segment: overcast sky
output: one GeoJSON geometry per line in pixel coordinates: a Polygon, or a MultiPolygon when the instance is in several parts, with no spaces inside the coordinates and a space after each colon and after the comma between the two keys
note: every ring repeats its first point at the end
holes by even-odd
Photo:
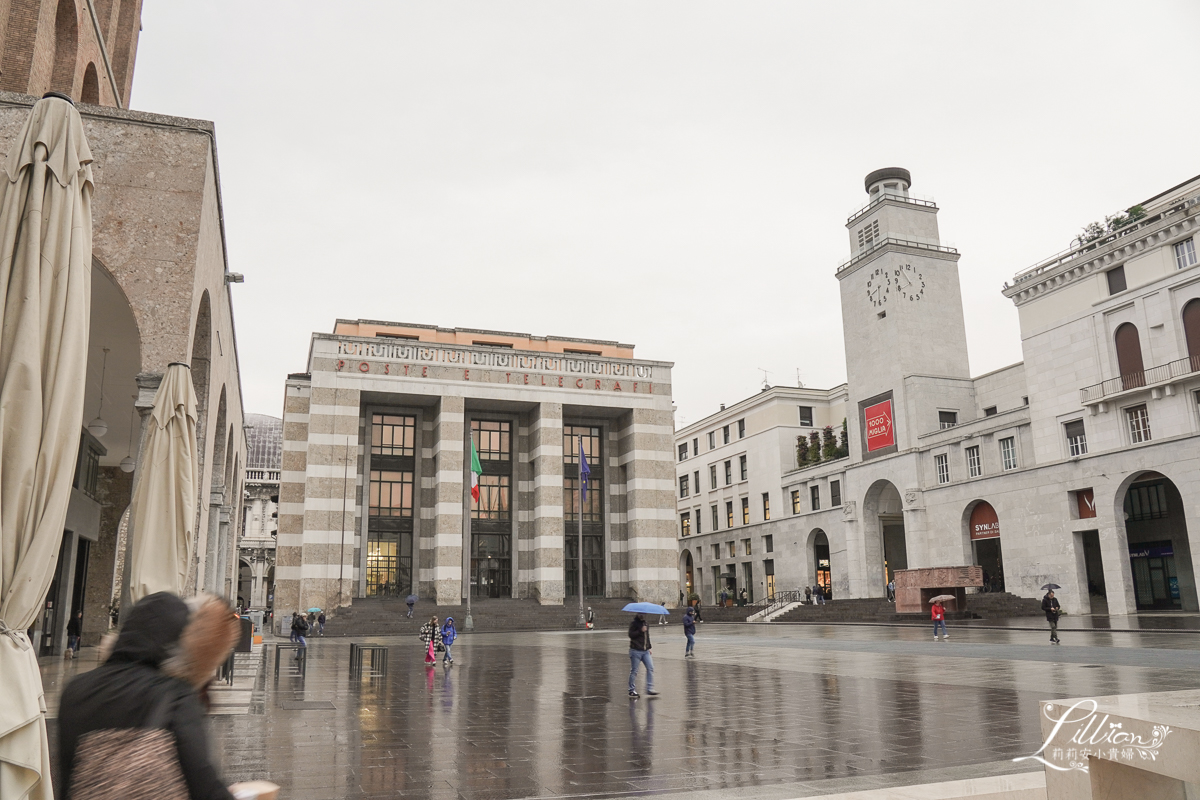
{"type": "Polygon", "coordinates": [[[1200,173],[1197,43],[1200,2],[753,2],[261,2],[146,0],[131,104],[133,108],[216,122],[230,268],[247,276],[233,292],[246,411],[280,415],[285,373],[304,370],[311,332],[328,332],[341,316],[615,340],[635,344],[640,358],[673,361],[677,424],[687,425],[758,390],[766,368],[771,384],[829,387],[846,379],[836,266],[850,256],[845,217],[867,201],[861,179],[878,166],[904,166],[913,172],[913,194],[938,201],[942,243],[958,247],[972,369],[977,375],[1022,359],[1015,307],[998,292],[1015,273],[1067,247],[1080,228],[1200,173]]]}

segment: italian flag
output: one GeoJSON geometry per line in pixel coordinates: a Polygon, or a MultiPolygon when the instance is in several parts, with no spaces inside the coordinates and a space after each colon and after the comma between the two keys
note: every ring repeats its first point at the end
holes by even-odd
{"type": "Polygon", "coordinates": [[[477,503],[480,497],[479,482],[479,477],[482,473],[482,469],[474,442],[474,437],[471,437],[471,493],[473,500],[477,503]]]}

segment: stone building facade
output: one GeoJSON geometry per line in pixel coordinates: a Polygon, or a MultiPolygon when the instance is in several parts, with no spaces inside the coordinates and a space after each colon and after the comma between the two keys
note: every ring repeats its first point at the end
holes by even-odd
{"type": "Polygon", "coordinates": [[[247,449],[243,502],[243,524],[239,545],[240,562],[237,601],[242,608],[269,609],[273,606],[276,538],[278,527],[278,512],[282,443],[282,420],[268,415],[246,414],[247,449]]]}
{"type": "MultiPolygon", "coordinates": [[[[98,436],[81,430],[80,462],[55,579],[48,596],[45,612],[35,627],[43,653],[61,650],[70,615],[84,611],[83,644],[95,644],[109,627],[109,604],[120,603],[126,511],[137,476],[121,469],[137,464],[147,421],[162,374],[171,362],[189,363],[198,401],[200,485],[197,507],[197,543],[187,589],[205,588],[231,597],[237,583],[236,533],[240,528],[243,465],[246,452],[236,339],[226,258],[216,145],[212,123],[98,106],[79,109],[94,159],[92,306],[84,424],[101,418],[107,430],[98,436]]],[[[0,150],[6,152],[21,130],[36,97],[0,92],[0,150]]]]}
{"type": "Polygon", "coordinates": [[[62,92],[83,103],[128,109],[141,21],[141,0],[28,0],[0,0],[0,90],[37,96],[49,91],[62,92]]]}
{"type": "MultiPolygon", "coordinates": [[[[729,579],[765,587],[767,562],[780,589],[828,583],[835,597],[881,597],[894,569],[979,564],[989,575],[990,587],[1036,597],[1048,581],[1062,585],[1060,599],[1069,612],[1132,613],[1140,609],[1197,609],[1197,562],[1190,532],[1200,531],[1200,275],[1193,236],[1200,225],[1200,177],[1138,204],[1128,223],[1017,275],[1003,292],[1018,305],[1025,361],[984,375],[969,376],[956,251],[939,243],[935,204],[911,197],[907,170],[873,172],[867,181],[869,204],[848,220],[852,256],[836,273],[841,284],[848,385],[830,393],[830,409],[845,402],[850,451],[843,457],[801,467],[795,462],[757,478],[795,501],[784,517],[682,536],[692,500],[679,498],[680,580],[694,580],[707,601],[729,579]],[[730,557],[745,539],[754,555],[730,557]]],[[[676,432],[676,445],[703,439],[724,418],[718,415],[676,432]]],[[[755,416],[775,397],[764,395],[738,404],[753,437],[760,432],[755,416]]],[[[697,468],[679,463],[676,478],[697,468]]]]}
{"type": "Polygon", "coordinates": [[[313,334],[307,372],[290,375],[286,385],[276,575],[277,609],[338,608],[362,597],[402,597],[412,592],[441,604],[459,604],[466,596],[534,599],[544,604],[559,604],[578,593],[579,437],[592,470],[583,515],[583,589],[588,596],[633,597],[661,602],[677,600],[673,522],[671,364],[633,359],[633,346],[612,342],[359,320],[339,320],[332,334],[313,334]],[[482,466],[478,503],[471,496],[471,443],[482,466]]]}

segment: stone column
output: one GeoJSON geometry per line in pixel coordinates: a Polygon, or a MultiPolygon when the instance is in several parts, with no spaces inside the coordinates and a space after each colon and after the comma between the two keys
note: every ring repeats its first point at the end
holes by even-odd
{"type": "Polygon", "coordinates": [[[275,614],[276,625],[280,624],[285,615],[298,609],[303,552],[304,512],[307,468],[308,464],[311,387],[305,380],[289,380],[285,390],[283,418],[283,435],[275,557],[276,561],[275,614]]]}
{"type": "Polygon", "coordinates": [[[673,608],[678,602],[677,546],[675,522],[675,487],[672,413],[668,410],[636,408],[623,418],[624,425],[620,435],[620,460],[626,471],[628,585],[633,597],[638,600],[659,603],[673,608]]]}
{"type": "Polygon", "coordinates": [[[218,586],[218,593],[227,598],[233,599],[233,593],[231,589],[231,567],[230,558],[232,546],[232,540],[230,520],[231,508],[223,505],[220,510],[218,530],[219,540],[219,554],[218,559],[219,577],[217,582],[218,586]]]}
{"type": "Polygon", "coordinates": [[[1098,515],[1097,524],[1104,576],[1109,615],[1124,615],[1136,613],[1136,604],[1130,559],[1127,533],[1123,522],[1111,518],[1105,519],[1098,515]]]}
{"type": "Polygon", "coordinates": [[[433,594],[437,605],[457,605],[461,603],[462,593],[464,458],[464,398],[460,396],[442,396],[433,425],[434,487],[433,564],[433,594]]]}
{"type": "Polygon", "coordinates": [[[532,469],[532,550],[529,595],[544,605],[562,605],[565,593],[564,570],[565,551],[564,544],[563,435],[562,405],[558,403],[539,403],[531,413],[528,439],[529,459],[532,469]]]}
{"type": "MultiPolygon", "coordinates": [[[[205,555],[203,563],[203,586],[206,591],[219,594],[220,563],[220,522],[221,508],[224,502],[224,486],[214,486],[210,492],[205,545],[205,555]]],[[[197,582],[201,581],[198,576],[197,582]]]]}

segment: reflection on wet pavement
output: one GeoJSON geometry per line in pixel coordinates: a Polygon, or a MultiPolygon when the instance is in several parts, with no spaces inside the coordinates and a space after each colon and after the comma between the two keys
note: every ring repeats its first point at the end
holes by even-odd
{"type": "Polygon", "coordinates": [[[285,798],[401,796],[474,799],[719,790],[750,796],[785,787],[791,796],[819,793],[838,780],[863,788],[881,784],[879,776],[928,774],[948,768],[981,765],[979,775],[1039,747],[1038,699],[1200,687],[1200,652],[1189,636],[1166,633],[1078,633],[1076,644],[1052,649],[1035,631],[958,631],[951,643],[935,643],[917,629],[712,625],[700,629],[695,660],[682,659],[683,639],[677,626],[654,632],[657,699],[625,697],[629,663],[624,636],[616,632],[464,635],[454,647],[459,666],[424,668],[420,643],[411,636],[363,640],[391,645],[388,675],[349,677],[350,640],[317,640],[310,648],[306,677],[273,677],[273,661],[265,665],[249,716],[213,718],[214,747],[230,780],[264,778],[280,784],[285,798]],[[331,702],[334,708],[296,707],[294,700],[331,702]]]}

